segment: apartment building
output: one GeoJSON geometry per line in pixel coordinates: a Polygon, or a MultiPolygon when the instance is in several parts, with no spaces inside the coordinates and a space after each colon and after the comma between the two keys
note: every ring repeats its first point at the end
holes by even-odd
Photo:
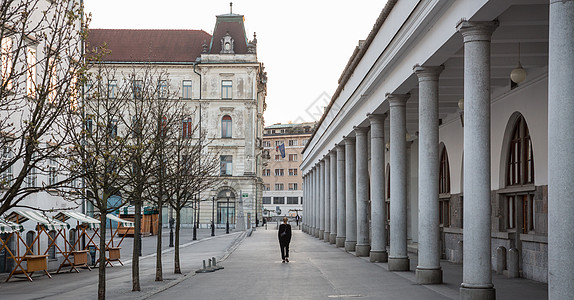
{"type": "Polygon", "coordinates": [[[275,124],[264,128],[263,142],[264,154],[268,161],[264,164],[262,172],[263,186],[263,216],[290,215],[294,216],[301,213],[303,201],[302,182],[301,172],[299,167],[302,158],[301,151],[306,144],[314,129],[315,122],[291,124],[275,124]]]}

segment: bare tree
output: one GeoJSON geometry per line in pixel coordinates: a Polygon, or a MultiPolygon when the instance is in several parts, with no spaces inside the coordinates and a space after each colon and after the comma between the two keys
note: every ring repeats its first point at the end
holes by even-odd
{"type": "Polygon", "coordinates": [[[82,42],[85,35],[86,22],[82,20],[83,10],[77,1],[51,0],[3,0],[0,5],[1,74],[0,95],[0,148],[2,152],[2,160],[0,166],[2,192],[0,196],[0,215],[11,208],[25,205],[21,202],[30,194],[57,188],[72,181],[69,176],[54,176],[67,163],[64,155],[71,144],[66,126],[68,119],[74,117],[78,108],[79,95],[78,90],[78,78],[86,68],[82,59],[82,42]],[[36,175],[44,175],[50,178],[41,185],[36,183],[36,175]]]}
{"type": "Polygon", "coordinates": [[[110,206],[110,198],[119,195],[124,189],[127,183],[125,174],[131,163],[128,142],[131,133],[123,121],[123,114],[127,106],[124,101],[117,101],[115,95],[130,93],[127,88],[111,91],[115,94],[111,96],[108,87],[108,81],[116,78],[116,72],[96,63],[81,81],[86,85],[85,99],[77,118],[71,119],[68,125],[74,145],[74,155],[69,156],[70,163],[69,168],[70,172],[80,174],[84,181],[85,198],[100,214],[100,230],[99,255],[100,259],[98,289],[98,299],[105,299],[106,283],[105,263],[106,251],[106,215],[122,206],[125,202],[114,203],[110,206]]]}
{"type": "Polygon", "coordinates": [[[178,134],[174,136],[174,142],[168,150],[170,152],[167,169],[169,181],[167,192],[169,199],[169,203],[176,213],[175,230],[174,273],[181,274],[181,269],[179,253],[180,237],[181,213],[182,209],[197,200],[201,194],[210,189],[215,182],[219,180],[217,176],[219,169],[219,162],[218,151],[215,147],[211,147],[205,132],[199,130],[199,122],[194,125],[189,117],[195,114],[181,110],[184,112],[179,116],[184,128],[178,134]]]}

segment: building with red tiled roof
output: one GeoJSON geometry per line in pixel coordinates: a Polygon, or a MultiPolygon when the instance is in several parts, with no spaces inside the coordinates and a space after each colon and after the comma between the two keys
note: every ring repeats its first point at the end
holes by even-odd
{"type": "MultiPolygon", "coordinates": [[[[88,51],[107,49],[100,63],[116,70],[114,78],[108,78],[108,92],[123,86],[129,88],[137,85],[137,76],[147,67],[151,65],[169,75],[168,89],[173,97],[185,102],[194,113],[182,124],[182,131],[186,131],[187,126],[198,125],[210,140],[210,150],[216,151],[220,160],[219,182],[211,189],[200,196],[201,200],[214,200],[201,202],[199,222],[201,227],[209,226],[214,215],[216,226],[225,226],[227,221],[241,229],[249,226],[262,218],[262,185],[261,181],[263,121],[266,92],[266,74],[262,63],[257,60],[256,37],[249,41],[245,31],[244,16],[231,13],[217,16],[213,36],[202,30],[159,30],[91,29],[87,42],[88,51]]],[[[182,213],[183,223],[191,224],[193,212],[191,208],[182,213]]]]}

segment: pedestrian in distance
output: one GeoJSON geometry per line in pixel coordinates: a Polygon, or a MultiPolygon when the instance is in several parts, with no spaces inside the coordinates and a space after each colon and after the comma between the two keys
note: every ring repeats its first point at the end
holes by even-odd
{"type": "Polygon", "coordinates": [[[283,224],[279,225],[278,236],[281,250],[282,262],[284,263],[289,262],[289,246],[291,238],[291,227],[288,223],[288,218],[284,216],[283,220],[283,224]]]}

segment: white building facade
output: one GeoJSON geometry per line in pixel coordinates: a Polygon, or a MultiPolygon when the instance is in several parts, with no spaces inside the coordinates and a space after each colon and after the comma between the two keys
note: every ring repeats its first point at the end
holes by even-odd
{"type": "Polygon", "coordinates": [[[389,1],[366,40],[360,42],[341,77],[340,84],[307,147],[301,167],[304,178],[304,231],[322,239],[334,237],[336,245],[376,261],[388,262],[389,271],[409,271],[409,246],[418,249],[417,281],[422,284],[443,283],[440,258],[463,263],[463,281],[460,292],[461,299],[494,299],[497,293],[491,277],[492,269],[514,278],[519,276],[548,283],[550,299],[574,298],[573,247],[569,233],[574,230],[574,203],[567,200],[574,189],[574,153],[572,149],[574,110],[573,87],[568,81],[574,78],[574,28],[571,21],[574,16],[574,1],[389,1]]]}
{"type": "MultiPolygon", "coordinates": [[[[243,15],[231,13],[217,16],[213,36],[201,30],[145,30],[91,29],[89,39],[91,46],[106,44],[111,53],[104,57],[104,64],[114,68],[118,74],[151,65],[169,74],[169,91],[176,91],[177,96],[194,112],[181,126],[199,125],[200,131],[207,135],[210,151],[219,153],[220,165],[219,180],[211,189],[201,194],[199,207],[184,209],[182,213],[182,224],[191,224],[195,213],[198,208],[200,227],[209,227],[213,218],[217,227],[225,226],[228,218],[231,225],[243,229],[255,224],[256,217],[261,218],[261,147],[266,90],[266,74],[262,63],[257,60],[256,37],[249,41],[245,32],[243,15]]],[[[164,209],[164,223],[169,221],[168,210],[164,209]]]]}

